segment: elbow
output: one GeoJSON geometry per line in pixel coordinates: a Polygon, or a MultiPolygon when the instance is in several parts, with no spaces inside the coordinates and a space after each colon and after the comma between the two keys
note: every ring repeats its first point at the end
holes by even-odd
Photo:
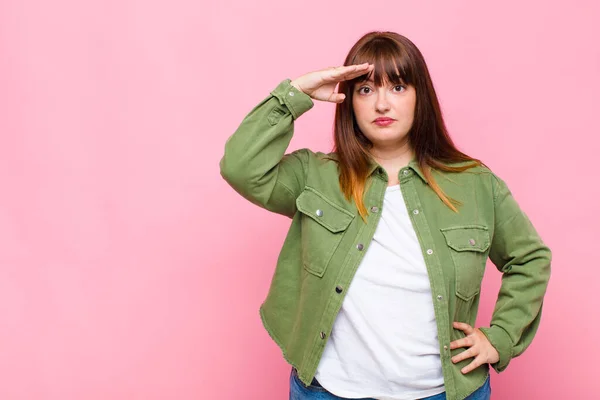
{"type": "Polygon", "coordinates": [[[227,182],[227,184],[237,192],[241,194],[243,193],[243,183],[245,180],[239,167],[235,162],[231,162],[231,160],[224,156],[221,160],[219,164],[220,172],[221,177],[227,182]]]}
{"type": "Polygon", "coordinates": [[[540,252],[540,256],[544,261],[545,266],[549,273],[551,268],[552,258],[552,252],[550,248],[546,245],[544,244],[541,248],[540,252]]]}
{"type": "Polygon", "coordinates": [[[224,155],[219,164],[221,177],[238,193],[255,204],[259,204],[257,191],[261,191],[256,189],[259,187],[257,180],[254,175],[252,175],[251,170],[245,162],[224,155]]]}
{"type": "Polygon", "coordinates": [[[229,178],[232,174],[232,170],[229,166],[229,162],[226,155],[225,155],[220,159],[219,164],[219,168],[221,177],[227,181],[229,180],[229,178]]]}
{"type": "Polygon", "coordinates": [[[551,274],[552,252],[549,247],[544,244],[538,250],[535,255],[534,259],[538,267],[536,276],[539,284],[547,288],[550,278],[551,274]]]}
{"type": "Polygon", "coordinates": [[[230,157],[229,158],[226,153],[221,159],[219,163],[220,174],[223,179],[231,186],[235,188],[244,181],[243,170],[237,162],[230,157]]]}
{"type": "Polygon", "coordinates": [[[551,279],[550,278],[551,272],[552,256],[552,252],[550,248],[546,246],[546,253],[547,271],[547,280],[551,279]]]}

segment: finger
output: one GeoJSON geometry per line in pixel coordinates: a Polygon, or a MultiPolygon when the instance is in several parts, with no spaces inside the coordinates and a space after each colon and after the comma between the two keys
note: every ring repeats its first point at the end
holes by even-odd
{"type": "Polygon", "coordinates": [[[345,99],[345,94],[341,93],[333,93],[331,97],[328,100],[328,101],[338,103],[342,103],[345,99]]]}
{"type": "Polygon", "coordinates": [[[454,327],[463,331],[467,334],[471,334],[474,330],[470,325],[462,322],[456,322],[456,321],[452,323],[454,327]]]}
{"type": "Polygon", "coordinates": [[[373,65],[367,62],[360,64],[353,64],[345,66],[344,65],[336,67],[337,71],[348,72],[358,70],[363,70],[373,65]]]}
{"type": "Polygon", "coordinates": [[[351,66],[339,66],[333,69],[330,76],[333,80],[337,80],[335,81],[341,80],[347,75],[357,70],[358,66],[354,65],[349,65],[351,66]]]}
{"type": "Polygon", "coordinates": [[[465,338],[459,339],[450,343],[450,349],[453,349],[463,347],[473,346],[475,343],[472,337],[465,337],[465,338]]]}
{"type": "Polygon", "coordinates": [[[456,363],[466,359],[469,358],[477,356],[479,354],[476,348],[472,347],[462,352],[451,358],[452,363],[456,363]]]}
{"type": "Polygon", "coordinates": [[[465,374],[470,372],[480,366],[484,363],[483,357],[479,356],[478,356],[469,364],[460,370],[464,374],[465,374]]]}
{"type": "Polygon", "coordinates": [[[325,78],[330,81],[336,81],[347,80],[349,76],[356,74],[355,76],[359,76],[367,72],[369,68],[369,64],[362,64],[364,65],[359,65],[341,66],[337,67],[332,70],[330,76],[325,78]]]}
{"type": "Polygon", "coordinates": [[[372,64],[366,63],[366,66],[365,64],[361,64],[356,70],[347,72],[344,77],[345,80],[348,80],[353,79],[359,76],[364,75],[370,72],[376,67],[372,64]]]}
{"type": "Polygon", "coordinates": [[[364,63],[366,64],[362,64],[354,71],[347,72],[345,76],[344,77],[345,80],[348,80],[356,78],[356,77],[370,73],[375,68],[374,64],[364,63]]]}

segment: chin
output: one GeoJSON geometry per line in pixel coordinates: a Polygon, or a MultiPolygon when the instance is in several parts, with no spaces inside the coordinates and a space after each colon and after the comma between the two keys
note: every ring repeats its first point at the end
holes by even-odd
{"type": "Polygon", "coordinates": [[[387,141],[396,141],[404,139],[406,136],[406,134],[402,134],[397,132],[389,131],[388,131],[384,129],[380,131],[375,134],[371,134],[366,137],[373,142],[387,141]]]}

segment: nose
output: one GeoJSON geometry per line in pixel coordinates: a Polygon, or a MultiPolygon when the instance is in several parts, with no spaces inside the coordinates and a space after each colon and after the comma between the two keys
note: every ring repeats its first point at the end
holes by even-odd
{"type": "Polygon", "coordinates": [[[385,89],[381,90],[383,88],[380,88],[377,93],[376,102],[375,106],[377,111],[381,113],[384,113],[390,110],[390,106],[385,89]]]}

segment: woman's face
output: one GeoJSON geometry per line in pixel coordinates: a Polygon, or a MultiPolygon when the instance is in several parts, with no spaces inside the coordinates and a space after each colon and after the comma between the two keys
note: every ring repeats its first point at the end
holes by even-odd
{"type": "Polygon", "coordinates": [[[416,98],[416,92],[414,87],[410,85],[403,85],[386,82],[380,87],[375,87],[372,76],[369,80],[355,85],[352,102],[354,112],[357,123],[362,133],[372,142],[375,147],[386,147],[401,146],[406,144],[407,135],[413,123],[416,98]],[[393,120],[388,124],[376,124],[376,118],[389,118],[393,120]]]}

